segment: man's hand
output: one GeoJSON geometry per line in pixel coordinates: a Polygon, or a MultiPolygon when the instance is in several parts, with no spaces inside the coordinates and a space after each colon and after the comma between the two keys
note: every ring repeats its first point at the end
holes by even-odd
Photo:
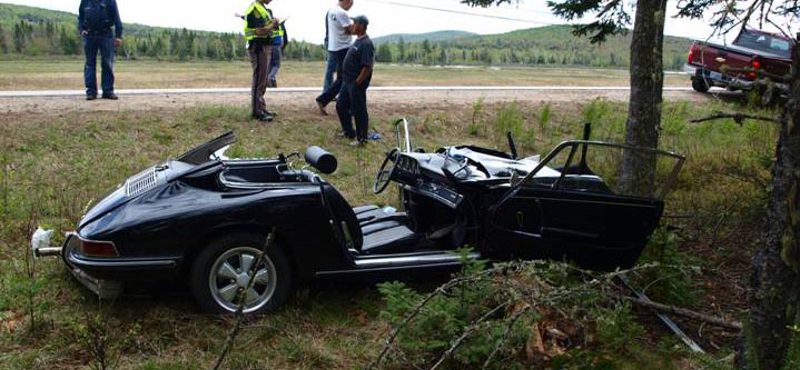
{"type": "Polygon", "coordinates": [[[121,38],[116,38],[114,42],[114,43],[116,47],[120,47],[121,46],[123,42],[121,38]]]}
{"type": "Polygon", "coordinates": [[[359,74],[356,79],[356,83],[359,87],[363,87],[364,82],[369,75],[372,71],[373,67],[371,66],[363,66],[359,74]]]}
{"type": "Polygon", "coordinates": [[[82,30],[81,33],[82,36],[86,36],[88,35],[88,31],[86,30],[82,30]]]}

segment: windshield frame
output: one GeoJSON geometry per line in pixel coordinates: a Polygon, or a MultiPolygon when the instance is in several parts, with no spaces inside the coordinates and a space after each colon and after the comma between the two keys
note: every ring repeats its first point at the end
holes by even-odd
{"type": "Polygon", "coordinates": [[[196,165],[200,165],[213,160],[211,156],[219,150],[236,142],[236,137],[233,131],[228,131],[218,137],[196,147],[177,157],[176,160],[185,163],[196,165]]]}
{"type": "MultiPolygon", "coordinates": [[[[657,149],[641,147],[624,144],[619,144],[597,141],[572,140],[563,142],[557,146],[543,159],[539,163],[531,172],[520,181],[512,187],[512,192],[533,179],[544,168],[563,150],[572,147],[569,160],[571,161],[579,146],[586,145],[608,147],[627,150],[644,151],[673,158],[677,161],[666,182],[658,194],[654,194],[654,199],[663,200],[672,189],[679,173],[685,161],[685,157],[677,154],[673,152],[657,149]]],[[[564,177],[565,173],[562,173],[558,181],[559,183],[564,177]]]]}

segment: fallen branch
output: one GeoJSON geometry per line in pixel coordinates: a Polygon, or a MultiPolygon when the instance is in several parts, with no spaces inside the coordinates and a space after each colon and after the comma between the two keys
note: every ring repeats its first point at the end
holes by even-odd
{"type": "Polygon", "coordinates": [[[742,330],[743,327],[741,322],[735,321],[729,321],[722,318],[704,314],[694,311],[678,307],[640,299],[633,297],[615,294],[608,294],[613,298],[627,301],[662,312],[677,315],[705,322],[714,325],[736,330],[742,330]]]}
{"type": "MultiPolygon", "coordinates": [[[[377,368],[385,358],[390,350],[394,349],[393,345],[400,332],[406,328],[412,320],[420,314],[430,301],[441,295],[447,295],[448,291],[461,284],[480,281],[499,279],[501,282],[531,266],[547,264],[541,261],[528,261],[515,264],[503,264],[480,272],[472,276],[456,278],[446,283],[424,297],[414,308],[409,311],[401,322],[391,330],[383,348],[375,360],[366,366],[363,370],[369,370],[377,368]]],[[[658,262],[652,264],[640,265],[628,270],[619,270],[598,276],[587,271],[569,266],[566,267],[571,271],[583,274],[587,279],[582,285],[576,288],[564,289],[556,289],[543,297],[541,292],[535,289],[530,291],[527,287],[514,287],[509,290],[516,292],[517,298],[527,301],[530,306],[522,312],[527,312],[534,308],[547,304],[551,304],[587,291],[599,285],[607,284],[616,277],[632,272],[648,269],[659,266],[658,262]]],[[[482,326],[482,322],[491,315],[485,315],[466,327],[460,336],[451,342],[451,346],[435,363],[434,368],[438,367],[463,343],[466,338],[482,326]]],[[[514,316],[511,321],[516,321],[521,314],[514,316]]],[[[507,302],[491,311],[509,304],[507,302]]],[[[503,343],[501,339],[498,345],[503,343]]],[[[507,337],[508,333],[503,336],[507,337]]]]}
{"type": "Polygon", "coordinates": [[[741,113],[731,113],[717,112],[710,116],[704,118],[696,119],[689,121],[692,123],[699,123],[714,120],[721,119],[732,118],[737,124],[742,125],[745,119],[764,121],[776,123],[780,124],[781,123],[778,119],[771,117],[752,115],[741,113]]]}
{"type": "Polygon", "coordinates": [[[531,309],[531,306],[528,306],[516,313],[511,319],[507,321],[505,329],[503,334],[496,343],[494,348],[483,364],[482,369],[483,370],[487,369],[491,362],[499,351],[501,347],[504,342],[509,336],[514,326],[520,317],[529,310],[531,309]]]}
{"type": "Polygon", "coordinates": [[[224,347],[212,369],[214,370],[218,370],[229,352],[232,348],[236,337],[240,331],[243,320],[245,316],[243,313],[245,305],[246,292],[253,287],[255,280],[256,270],[264,261],[264,256],[266,255],[267,251],[274,241],[275,229],[272,229],[266,240],[266,241],[255,262],[250,267],[248,284],[246,288],[240,288],[237,294],[239,302],[237,309],[235,313],[236,321],[233,327],[229,333],[224,347]]]}
{"type": "Polygon", "coordinates": [[[429,370],[436,370],[446,359],[450,357],[453,353],[470,335],[483,327],[487,326],[486,320],[500,310],[505,308],[509,305],[513,303],[513,300],[509,300],[503,304],[496,307],[485,314],[466,328],[456,340],[452,342],[450,348],[443,353],[437,361],[429,370]]]}
{"type": "Polygon", "coordinates": [[[429,294],[421,301],[417,305],[404,319],[398,326],[391,330],[390,334],[382,350],[376,359],[365,368],[365,370],[375,369],[383,360],[392,347],[394,342],[401,331],[408,325],[410,321],[418,315],[427,304],[436,296],[444,294],[450,289],[458,284],[480,280],[494,272],[495,268],[483,271],[476,276],[454,279],[438,288],[429,294]]]}

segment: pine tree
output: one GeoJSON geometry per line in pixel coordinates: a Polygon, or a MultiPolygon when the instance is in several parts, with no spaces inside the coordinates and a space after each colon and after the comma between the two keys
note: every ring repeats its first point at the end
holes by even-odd
{"type": "Polygon", "coordinates": [[[2,53],[7,54],[9,51],[8,43],[7,40],[5,30],[1,24],[0,26],[0,51],[2,51],[2,53]]]}

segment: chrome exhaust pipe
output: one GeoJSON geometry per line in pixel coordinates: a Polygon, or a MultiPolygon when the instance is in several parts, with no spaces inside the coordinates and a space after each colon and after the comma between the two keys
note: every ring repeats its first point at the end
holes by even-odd
{"type": "Polygon", "coordinates": [[[34,249],[34,256],[38,258],[44,257],[59,256],[62,254],[62,247],[48,247],[46,248],[40,248],[34,249]]]}

